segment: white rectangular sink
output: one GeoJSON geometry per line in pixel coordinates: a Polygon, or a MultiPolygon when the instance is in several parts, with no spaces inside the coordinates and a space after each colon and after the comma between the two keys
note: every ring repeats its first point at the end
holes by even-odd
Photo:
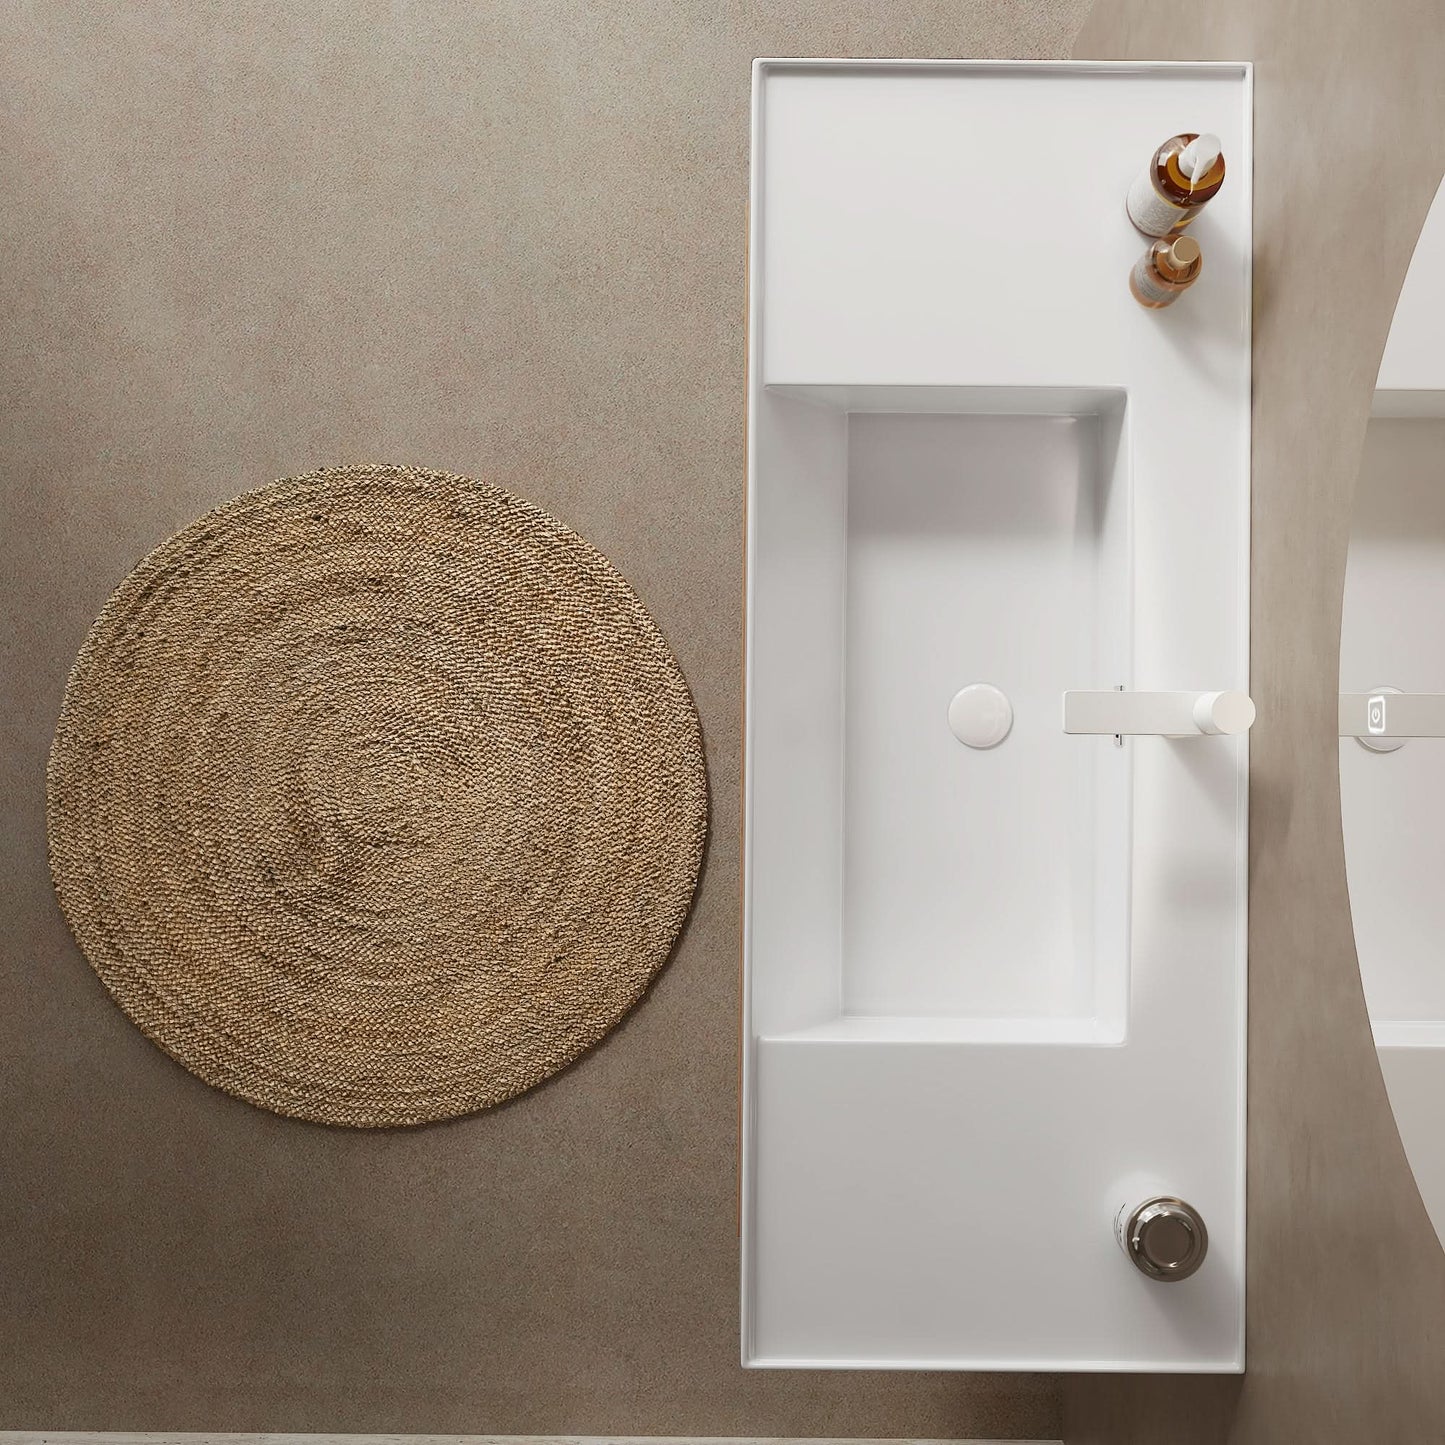
{"type": "Polygon", "coordinates": [[[1242,737],[1082,737],[1063,732],[1062,693],[1248,687],[1249,81],[1247,67],[961,62],[759,62],[755,78],[750,344],[745,903],[743,1362],[761,1366],[1229,1371],[1243,1367],[1243,1128],[1246,743],[1242,737]],[[1159,141],[1183,128],[1219,132],[1230,169],[1226,187],[1197,225],[1207,277],[1172,312],[1144,313],[1125,280],[1144,243],[1124,219],[1122,193],[1159,141]],[[1193,1279],[1162,1285],[1136,1272],[1113,1237],[1117,1209],[1156,1192],[1187,1197],[1209,1224],[1210,1256],[1193,1279]],[[996,746],[966,747],[951,728],[950,702],[972,683],[998,690],[1012,709],[1011,729],[996,746]]]}

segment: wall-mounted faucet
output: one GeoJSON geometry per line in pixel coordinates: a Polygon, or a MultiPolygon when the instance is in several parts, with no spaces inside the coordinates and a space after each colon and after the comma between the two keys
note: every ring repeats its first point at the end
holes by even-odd
{"type": "Polygon", "coordinates": [[[1247,694],[1239,691],[1140,692],[1115,690],[1107,691],[1065,691],[1063,695],[1063,732],[1086,735],[1190,737],[1204,735],[1239,735],[1248,731],[1256,717],[1255,705],[1247,694]]]}

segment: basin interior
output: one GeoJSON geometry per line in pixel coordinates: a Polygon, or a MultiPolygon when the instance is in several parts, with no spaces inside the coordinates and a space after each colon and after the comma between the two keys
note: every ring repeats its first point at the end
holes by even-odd
{"type": "Polygon", "coordinates": [[[751,519],[750,845],[754,1023],[763,1036],[1115,1042],[1125,1033],[1129,928],[1129,754],[1108,738],[1065,736],[1060,725],[1064,689],[1124,687],[1129,680],[1129,517],[1124,397],[1118,392],[785,388],[766,392],[758,421],[751,519]],[[948,726],[949,700],[968,683],[991,683],[1012,703],[1012,731],[995,748],[961,745],[948,726]]]}

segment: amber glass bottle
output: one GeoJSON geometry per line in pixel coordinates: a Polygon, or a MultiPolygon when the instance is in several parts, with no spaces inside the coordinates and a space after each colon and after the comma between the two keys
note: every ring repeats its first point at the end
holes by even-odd
{"type": "Polygon", "coordinates": [[[1147,308],[1156,309],[1170,305],[1198,278],[1202,263],[1202,253],[1198,242],[1189,235],[1156,239],[1135,265],[1129,277],[1130,290],[1136,301],[1147,308]]]}
{"type": "Polygon", "coordinates": [[[1187,226],[1220,190],[1225,177],[1225,162],[1216,136],[1182,133],[1165,140],[1131,187],[1126,198],[1126,208],[1132,224],[1146,236],[1163,236],[1187,226]]]}

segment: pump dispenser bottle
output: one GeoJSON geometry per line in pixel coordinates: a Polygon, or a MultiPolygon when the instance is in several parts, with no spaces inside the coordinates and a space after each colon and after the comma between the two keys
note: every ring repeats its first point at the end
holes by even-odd
{"type": "Polygon", "coordinates": [[[1219,138],[1211,134],[1182,133],[1165,140],[1132,185],[1126,197],[1126,209],[1132,223],[1143,235],[1163,237],[1190,224],[1223,184],[1226,169],[1219,138]]]}
{"type": "Polygon", "coordinates": [[[1131,271],[1129,281],[1131,292],[1138,303],[1147,308],[1156,309],[1171,305],[1198,277],[1202,263],[1201,247],[1193,237],[1185,235],[1157,239],[1149,247],[1131,271]]]}

